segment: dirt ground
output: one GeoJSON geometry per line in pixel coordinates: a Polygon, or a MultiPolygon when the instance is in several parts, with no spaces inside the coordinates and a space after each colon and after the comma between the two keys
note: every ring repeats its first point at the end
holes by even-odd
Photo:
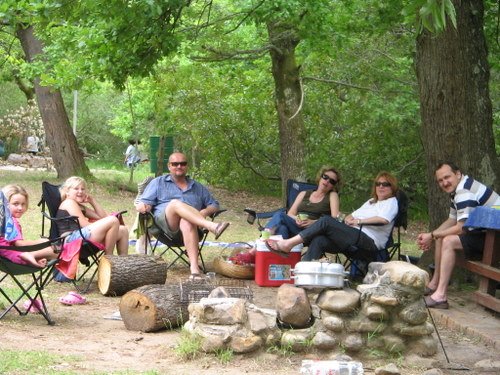
{"type": "MultiPolygon", "coordinates": [[[[166,330],[154,333],[135,332],[126,330],[122,321],[105,319],[118,311],[120,297],[105,297],[100,294],[95,283],[87,297],[87,305],[66,306],[59,303],[58,298],[71,290],[69,285],[52,282],[45,291],[50,313],[56,322],[56,326],[48,326],[42,316],[30,314],[24,317],[11,313],[0,321],[0,350],[42,350],[62,357],[62,361],[53,369],[55,373],[108,373],[128,370],[129,373],[154,372],[160,374],[200,374],[213,375],[242,373],[251,374],[298,374],[302,359],[329,359],[333,353],[299,353],[289,356],[269,352],[265,352],[249,355],[235,355],[228,364],[221,364],[218,357],[213,355],[201,355],[193,360],[185,360],[179,357],[174,350],[180,336],[180,330],[166,330]]],[[[443,327],[438,327],[445,347],[451,362],[472,368],[477,361],[489,358],[497,359],[499,353],[478,340],[449,330],[443,327]]],[[[353,355],[354,359],[362,361],[367,374],[373,374],[376,367],[392,362],[399,366],[402,374],[421,374],[437,360],[446,365],[442,350],[439,346],[437,356],[425,359],[408,354],[405,358],[377,359],[353,355]]],[[[270,202],[252,198],[254,205],[249,204],[249,197],[226,193],[222,199],[218,197],[225,202],[233,202],[227,214],[232,223],[244,223],[243,208],[249,206],[258,208],[271,206],[270,202]]],[[[274,307],[275,288],[263,288],[248,280],[254,294],[254,303],[261,307],[274,307]]],[[[188,269],[180,266],[169,273],[168,280],[180,280],[188,277],[188,269]]],[[[444,374],[474,374],[474,371],[459,371],[443,369],[444,374]]],[[[206,248],[208,254],[217,248],[206,248]]],[[[273,205],[278,201],[272,200],[273,205]]]]}

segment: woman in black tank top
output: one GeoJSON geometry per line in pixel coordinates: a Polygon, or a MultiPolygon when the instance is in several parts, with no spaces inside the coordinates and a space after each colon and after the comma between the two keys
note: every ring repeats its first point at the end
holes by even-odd
{"type": "Polygon", "coordinates": [[[318,172],[316,180],[318,186],[316,190],[306,191],[300,192],[288,212],[280,212],[274,215],[266,225],[265,230],[277,235],[281,235],[284,238],[289,238],[297,234],[302,230],[308,227],[318,220],[321,216],[328,215],[336,218],[339,214],[339,204],[338,189],[341,179],[339,172],[332,167],[322,167],[318,172]]]}

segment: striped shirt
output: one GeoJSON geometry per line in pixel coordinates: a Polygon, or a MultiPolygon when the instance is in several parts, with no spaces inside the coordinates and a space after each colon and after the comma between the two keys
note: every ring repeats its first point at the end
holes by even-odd
{"type": "Polygon", "coordinates": [[[500,204],[500,196],[490,188],[466,175],[463,175],[456,189],[454,194],[451,194],[451,203],[449,217],[458,221],[465,221],[476,207],[481,206],[485,206],[489,207],[500,204]]]}

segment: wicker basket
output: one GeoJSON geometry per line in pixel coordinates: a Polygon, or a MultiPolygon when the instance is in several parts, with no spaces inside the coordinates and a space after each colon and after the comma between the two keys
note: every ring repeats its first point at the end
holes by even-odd
{"type": "Polygon", "coordinates": [[[227,277],[239,279],[254,279],[255,273],[255,267],[252,265],[240,265],[231,263],[227,261],[227,257],[218,257],[213,260],[213,267],[216,273],[220,274],[227,277]]]}

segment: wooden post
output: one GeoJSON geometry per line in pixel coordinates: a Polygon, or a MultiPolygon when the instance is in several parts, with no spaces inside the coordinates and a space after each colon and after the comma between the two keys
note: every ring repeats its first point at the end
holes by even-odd
{"type": "Polygon", "coordinates": [[[131,290],[144,285],[153,284],[164,284],[166,280],[168,264],[161,257],[138,254],[126,256],[105,255],[100,259],[98,270],[98,286],[101,293],[107,296],[120,296],[131,290]]]}
{"type": "Polygon", "coordinates": [[[120,314],[125,326],[129,330],[147,332],[152,332],[164,329],[170,329],[178,327],[184,324],[189,318],[189,314],[187,308],[187,303],[181,302],[180,286],[176,285],[146,285],[128,292],[121,298],[120,305],[120,314]]]}

